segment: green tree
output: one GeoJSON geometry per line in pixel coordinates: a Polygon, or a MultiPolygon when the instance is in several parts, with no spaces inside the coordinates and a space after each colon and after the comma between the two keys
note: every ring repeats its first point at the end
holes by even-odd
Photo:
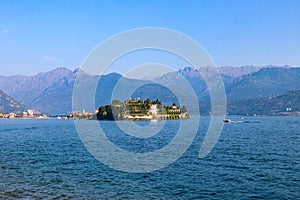
{"type": "Polygon", "coordinates": [[[123,104],[120,100],[116,100],[116,99],[112,101],[112,105],[122,105],[123,104]]]}
{"type": "Polygon", "coordinates": [[[151,101],[148,97],[145,102],[146,102],[147,105],[150,105],[151,103],[151,101]]]}

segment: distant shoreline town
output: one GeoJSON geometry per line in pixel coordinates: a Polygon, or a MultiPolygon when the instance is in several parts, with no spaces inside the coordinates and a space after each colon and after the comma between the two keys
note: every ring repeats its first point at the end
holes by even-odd
{"type": "Polygon", "coordinates": [[[27,119],[25,118],[34,118],[43,119],[50,118],[45,114],[43,114],[38,111],[37,111],[34,109],[28,109],[23,112],[19,112],[17,113],[13,112],[9,112],[5,113],[4,112],[0,112],[0,120],[1,118],[8,119],[23,118],[27,119]]]}

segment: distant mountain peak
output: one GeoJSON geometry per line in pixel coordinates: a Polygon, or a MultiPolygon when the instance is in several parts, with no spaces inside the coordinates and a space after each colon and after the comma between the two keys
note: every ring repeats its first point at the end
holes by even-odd
{"type": "Polygon", "coordinates": [[[194,71],[196,71],[193,67],[187,66],[183,68],[183,70],[180,69],[179,71],[189,72],[194,71]]]}
{"type": "Polygon", "coordinates": [[[51,71],[38,73],[37,75],[49,74],[58,73],[65,73],[63,74],[67,73],[71,73],[72,71],[69,69],[65,67],[59,67],[57,68],[56,68],[52,70],[51,71]]]}
{"type": "Polygon", "coordinates": [[[80,68],[77,68],[71,73],[77,77],[75,78],[84,78],[89,76],[89,74],[85,72],[85,71],[80,68]]]}
{"type": "Polygon", "coordinates": [[[61,67],[57,68],[47,73],[58,73],[69,74],[73,72],[69,69],[65,67],[61,67]]]}
{"type": "Polygon", "coordinates": [[[192,67],[188,66],[184,67],[183,69],[179,69],[178,72],[180,74],[184,76],[188,76],[186,75],[198,77],[199,75],[199,74],[198,70],[192,67]]]}

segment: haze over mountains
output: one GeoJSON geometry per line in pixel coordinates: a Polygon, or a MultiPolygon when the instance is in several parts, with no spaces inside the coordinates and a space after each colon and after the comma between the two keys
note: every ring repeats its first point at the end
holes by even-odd
{"type": "MultiPolygon", "coordinates": [[[[80,73],[80,79],[83,83],[88,84],[93,83],[99,79],[99,76],[92,76],[78,70],[72,71],[66,68],[59,68],[45,73],[40,73],[34,76],[0,76],[0,90],[12,97],[18,101],[24,103],[28,107],[37,109],[42,112],[51,115],[69,114],[72,110],[72,95],[74,83],[76,76],[80,73]]],[[[242,67],[220,67],[219,70],[223,79],[226,90],[227,98],[231,103],[237,100],[241,100],[245,101],[251,99],[267,98],[281,95],[288,91],[300,90],[300,68],[291,68],[287,66],[268,66],[264,67],[248,66],[242,67]]],[[[139,85],[143,85],[142,87],[138,87],[132,95],[132,97],[139,97],[143,99],[149,98],[154,99],[158,98],[165,104],[170,104],[177,101],[175,95],[168,89],[169,87],[176,88],[181,95],[189,99],[188,87],[182,83],[184,79],[188,81],[190,85],[194,90],[199,101],[209,101],[209,95],[208,90],[204,81],[201,77],[198,70],[190,67],[184,68],[155,78],[156,84],[150,81],[144,80],[130,79],[115,73],[101,76],[101,81],[98,83],[96,95],[96,104],[94,108],[86,108],[86,110],[92,112],[95,107],[111,103],[111,96],[117,82],[121,80],[122,84],[130,88],[134,88],[139,85]]],[[[209,112],[209,106],[205,105],[201,112],[209,112]]],[[[188,105],[189,111],[196,105],[188,105]]],[[[200,68],[199,70],[208,70],[205,68],[200,68]]],[[[4,105],[2,101],[0,105],[4,105]]]]}

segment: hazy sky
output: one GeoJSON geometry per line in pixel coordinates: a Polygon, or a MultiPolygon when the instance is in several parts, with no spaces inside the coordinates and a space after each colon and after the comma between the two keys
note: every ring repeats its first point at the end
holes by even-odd
{"type": "MultiPolygon", "coordinates": [[[[138,1],[123,0],[117,1],[63,1],[59,0],[39,1],[29,1],[0,0],[0,75],[22,74],[30,75],[60,67],[66,67],[73,69],[80,66],[91,50],[104,40],[111,36],[130,29],[145,27],[160,27],[172,29],[183,33],[194,39],[204,47],[218,66],[231,65],[265,65],[272,64],[279,65],[288,64],[294,66],[300,66],[300,0],[273,0],[265,1],[261,0],[239,1],[220,1],[209,0],[205,1],[197,0],[191,1],[185,0],[179,1],[138,1]]],[[[181,67],[182,63],[178,63],[178,67],[181,67]]]]}

